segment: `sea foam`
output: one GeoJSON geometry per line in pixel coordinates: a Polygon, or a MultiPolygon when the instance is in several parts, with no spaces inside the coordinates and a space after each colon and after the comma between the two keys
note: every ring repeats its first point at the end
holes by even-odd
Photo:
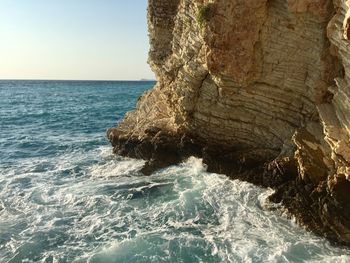
{"type": "Polygon", "coordinates": [[[0,115],[1,119],[0,160],[0,262],[196,262],[350,262],[349,249],[332,246],[325,240],[305,231],[286,216],[281,216],[281,208],[268,202],[267,197],[272,193],[272,189],[264,189],[245,182],[230,179],[223,175],[208,173],[201,159],[192,157],[183,163],[160,170],[149,176],[143,176],[139,171],[145,161],[115,156],[105,137],[104,128],[115,126],[115,120],[133,107],[137,97],[155,83],[125,82],[0,82],[0,115]]]}

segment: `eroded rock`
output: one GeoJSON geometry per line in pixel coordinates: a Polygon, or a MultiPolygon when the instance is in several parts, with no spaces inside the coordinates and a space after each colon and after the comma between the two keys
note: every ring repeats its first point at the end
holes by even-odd
{"type": "Polygon", "coordinates": [[[334,240],[349,244],[350,240],[350,86],[349,1],[341,0],[173,0],[149,0],[149,10],[148,14],[150,43],[149,63],[157,77],[157,85],[141,97],[135,111],[128,113],[118,127],[108,130],[108,136],[116,153],[147,160],[143,173],[150,174],[156,169],[178,162],[191,155],[201,157],[208,166],[209,171],[224,173],[234,178],[240,178],[260,185],[273,187],[277,190],[270,200],[282,203],[299,221],[313,231],[334,240]]]}

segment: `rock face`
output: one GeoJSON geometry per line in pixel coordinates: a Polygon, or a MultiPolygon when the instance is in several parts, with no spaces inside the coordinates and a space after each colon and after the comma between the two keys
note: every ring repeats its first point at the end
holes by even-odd
{"type": "Polygon", "coordinates": [[[116,153],[148,160],[142,172],[147,174],[158,168],[178,162],[191,155],[202,157],[209,170],[250,181],[257,184],[274,187],[277,191],[270,199],[283,204],[306,227],[333,240],[350,244],[350,35],[350,1],[337,0],[149,0],[148,16],[150,41],[149,63],[157,77],[157,85],[139,99],[136,110],[128,113],[118,127],[108,130],[108,136],[116,153]]]}

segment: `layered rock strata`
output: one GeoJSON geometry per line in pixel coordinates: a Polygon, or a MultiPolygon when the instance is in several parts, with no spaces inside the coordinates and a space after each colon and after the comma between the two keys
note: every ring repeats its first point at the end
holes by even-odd
{"type": "Polygon", "coordinates": [[[150,41],[149,63],[157,77],[157,85],[140,98],[135,111],[127,113],[123,121],[115,128],[109,129],[107,134],[117,154],[148,160],[142,172],[149,174],[156,169],[179,162],[190,155],[202,157],[209,171],[224,173],[235,178],[240,178],[260,185],[273,187],[277,190],[270,200],[283,204],[306,227],[333,240],[350,244],[350,69],[350,2],[342,0],[196,0],[149,0],[148,16],[150,41]]]}

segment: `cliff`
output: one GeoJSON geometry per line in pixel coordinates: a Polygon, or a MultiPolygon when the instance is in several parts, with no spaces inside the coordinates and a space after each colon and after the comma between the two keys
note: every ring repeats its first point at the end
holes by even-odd
{"type": "Polygon", "coordinates": [[[276,202],[281,202],[300,222],[311,230],[332,240],[350,244],[350,70],[350,1],[337,0],[149,0],[148,16],[150,41],[149,63],[157,77],[157,85],[140,98],[135,111],[127,113],[123,121],[115,128],[109,129],[107,134],[116,153],[148,160],[142,172],[149,174],[155,169],[175,163],[191,155],[201,157],[208,166],[208,170],[225,174],[261,185],[273,187],[277,190],[270,200],[276,202]]]}

